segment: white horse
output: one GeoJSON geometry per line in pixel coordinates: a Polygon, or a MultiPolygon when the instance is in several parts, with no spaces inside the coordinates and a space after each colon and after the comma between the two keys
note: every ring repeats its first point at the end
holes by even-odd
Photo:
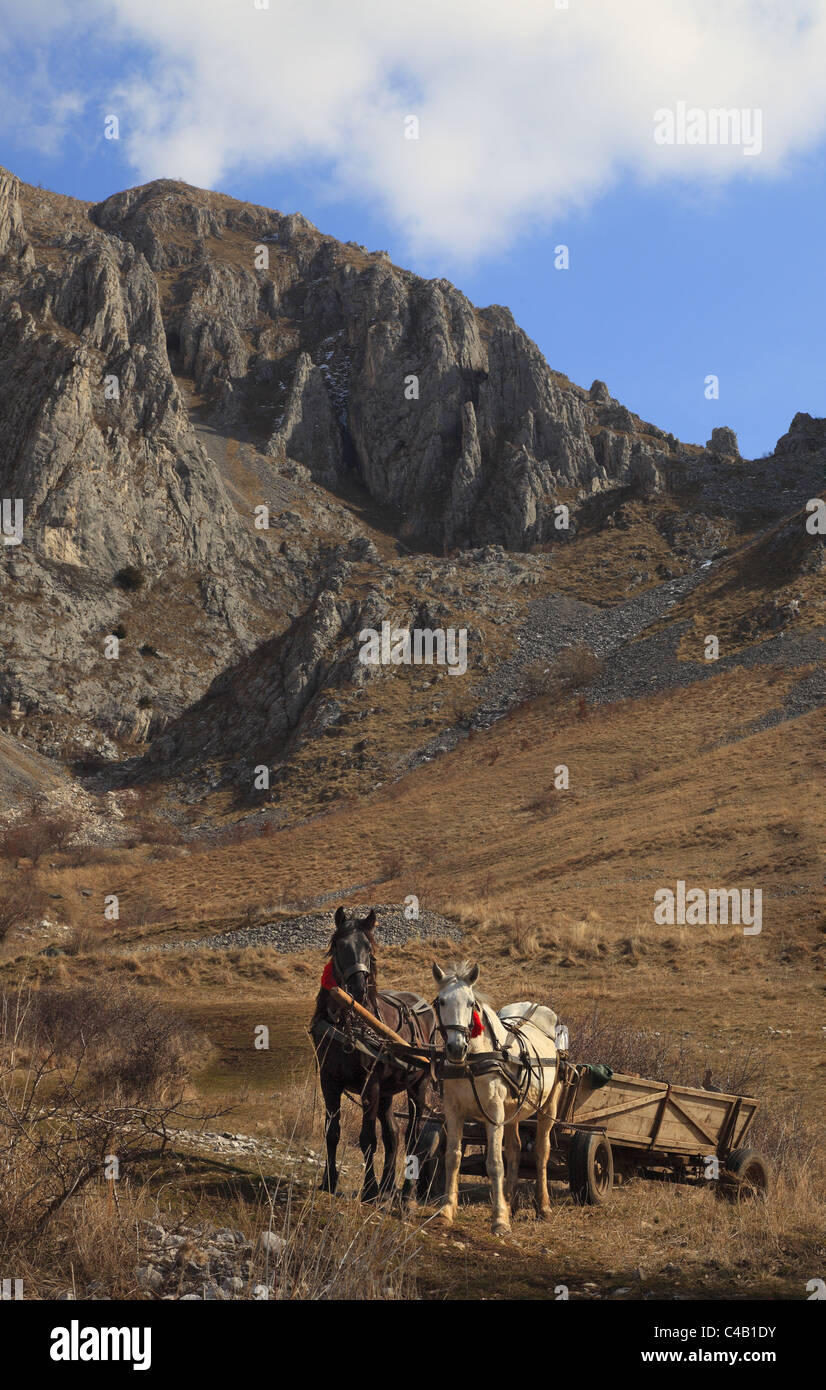
{"type": "Polygon", "coordinates": [[[447,973],[433,963],[433,973],[439,989],[435,1007],[444,1040],[446,1062],[471,1067],[476,1056],[498,1050],[517,1065],[517,1076],[521,1081],[517,1095],[498,1071],[485,1072],[483,1058],[476,1062],[473,1075],[445,1076],[443,1084],[446,1131],[446,1173],[445,1198],[438,1219],[442,1225],[452,1226],[458,1206],[458,1184],[463,1126],[466,1119],[482,1119],[488,1136],[486,1166],[492,1189],[492,1233],[502,1236],[510,1231],[512,1203],[518,1181],[520,1157],[519,1121],[536,1115],[536,1199],[539,1218],[549,1220],[551,1211],[547,1182],[550,1135],[556,1114],[559,1092],[558,1050],[554,1038],[556,1015],[550,1010],[535,1005],[511,1005],[500,1012],[515,1024],[511,1029],[473,993],[480,967],[466,963],[447,973]],[[507,1166],[507,1187],[503,1165],[503,1139],[507,1166]],[[527,1055],[531,1067],[523,1065],[527,1055]]]}

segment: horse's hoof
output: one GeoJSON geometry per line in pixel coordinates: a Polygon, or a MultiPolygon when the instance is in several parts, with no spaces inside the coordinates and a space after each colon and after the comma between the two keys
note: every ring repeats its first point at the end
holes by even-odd
{"type": "Polygon", "coordinates": [[[449,1230],[453,1228],[453,1216],[440,1211],[433,1219],[431,1224],[436,1228],[440,1230],[449,1230]]]}
{"type": "Polygon", "coordinates": [[[549,1206],[545,1208],[540,1208],[537,1212],[537,1216],[540,1221],[549,1222],[553,1219],[553,1209],[549,1206]]]}
{"type": "Polygon", "coordinates": [[[502,1221],[496,1221],[492,1227],[492,1232],[494,1236],[503,1237],[511,1234],[511,1227],[509,1223],[502,1221]]]}
{"type": "Polygon", "coordinates": [[[378,1189],[371,1189],[367,1190],[363,1190],[361,1194],[361,1200],[363,1203],[372,1204],[380,1202],[380,1194],[378,1189]]]}

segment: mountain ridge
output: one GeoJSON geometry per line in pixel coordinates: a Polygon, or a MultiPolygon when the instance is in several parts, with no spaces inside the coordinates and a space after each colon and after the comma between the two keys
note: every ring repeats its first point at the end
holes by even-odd
{"type": "MultiPolygon", "coordinates": [[[[508,655],[508,639],[535,595],[561,593],[609,605],[728,555],[795,514],[821,488],[826,466],[826,422],[800,413],[767,459],[743,460],[731,429],[718,425],[705,447],[688,444],[627,410],[600,380],[585,390],[551,367],[504,306],[476,307],[446,279],[425,280],[378,253],[325,235],[305,219],[163,179],[92,204],[30,187],[4,170],[0,174],[0,481],[4,495],[24,501],[25,545],[3,547],[0,565],[7,630],[0,665],[0,700],[7,709],[5,730],[60,758],[88,753],[112,761],[145,749],[159,768],[172,748],[215,748],[216,731],[192,733],[226,681],[237,681],[242,703],[260,683],[243,676],[253,662],[275,660],[247,726],[266,733],[266,760],[294,757],[308,743],[335,743],[340,720],[361,719],[335,691],[364,674],[338,646],[370,614],[394,611],[400,622],[469,626],[476,655],[474,691],[508,655]],[[105,639],[121,632],[118,664],[105,657],[105,639]],[[263,503],[270,525],[256,526],[263,503]]],[[[444,724],[472,717],[472,707],[430,700],[427,685],[411,689],[412,719],[426,745],[444,724]]],[[[743,641],[777,629],[773,610],[761,621],[760,605],[743,641]]]]}

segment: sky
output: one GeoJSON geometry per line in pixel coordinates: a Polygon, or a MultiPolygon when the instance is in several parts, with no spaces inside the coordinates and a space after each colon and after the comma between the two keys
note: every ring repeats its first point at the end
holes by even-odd
{"type": "Polygon", "coordinates": [[[704,443],[715,425],[731,426],[748,458],[768,452],[799,410],[826,417],[826,0],[445,0],[82,0],[0,0],[0,163],[28,182],[91,201],[156,177],[178,178],[287,212],[300,211],[324,232],[380,250],[425,277],[448,277],[477,304],[505,303],[554,367],[585,387],[598,377],[634,412],[690,442],[704,443]]]}

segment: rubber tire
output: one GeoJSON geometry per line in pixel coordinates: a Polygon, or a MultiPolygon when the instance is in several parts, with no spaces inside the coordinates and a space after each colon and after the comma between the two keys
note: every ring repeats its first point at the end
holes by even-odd
{"type": "Polygon", "coordinates": [[[577,1131],[569,1148],[567,1157],[569,1186],[574,1201],[579,1205],[602,1205],[609,1199],[613,1185],[613,1156],[610,1143],[607,1137],[597,1132],[577,1131]]]}
{"type": "Polygon", "coordinates": [[[424,1203],[437,1201],[444,1195],[445,1177],[445,1130],[443,1124],[427,1118],[422,1125],[419,1144],[420,1168],[417,1186],[417,1201],[424,1203]]]}
{"type": "Polygon", "coordinates": [[[755,1149],[746,1147],[731,1152],[725,1161],[724,1170],[718,1190],[726,1199],[733,1201],[748,1200],[756,1198],[765,1200],[771,1190],[772,1178],[770,1165],[761,1153],[755,1149]],[[726,1174],[735,1176],[736,1182],[726,1182],[726,1174]]]}

